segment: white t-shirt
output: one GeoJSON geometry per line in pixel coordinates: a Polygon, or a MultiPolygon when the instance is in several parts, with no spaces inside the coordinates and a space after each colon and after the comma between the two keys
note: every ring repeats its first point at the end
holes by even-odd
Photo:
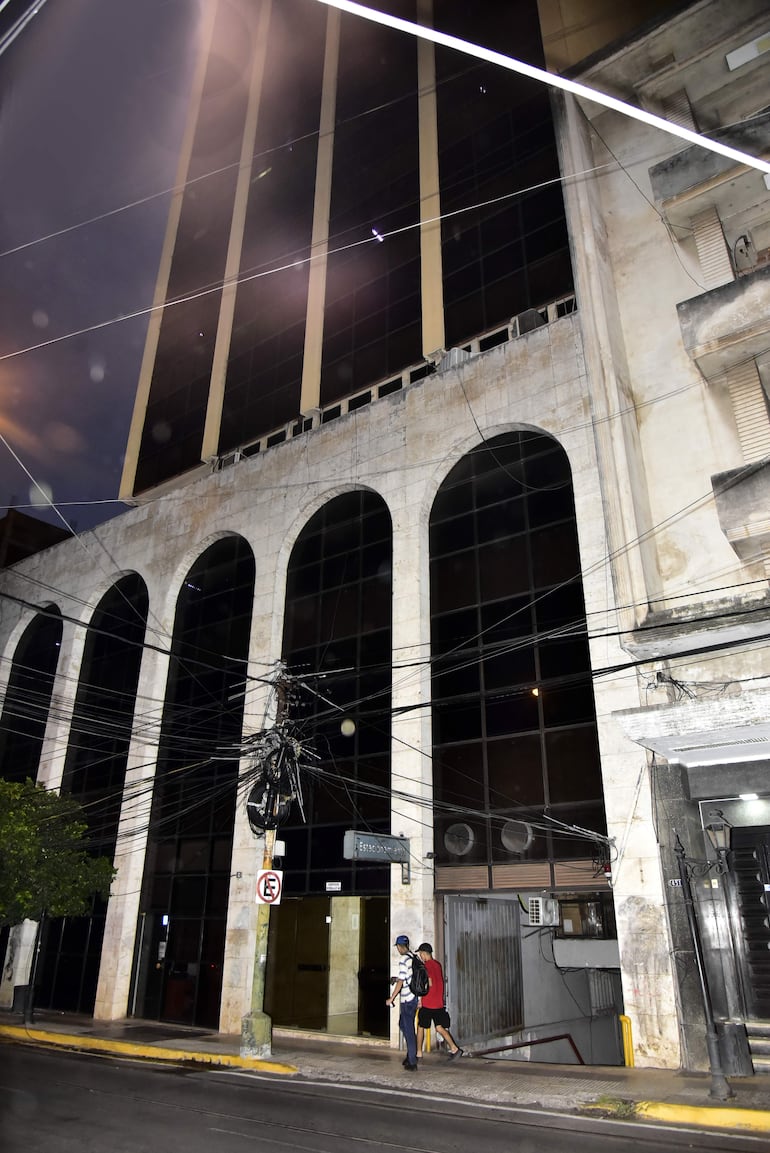
{"type": "Polygon", "coordinates": [[[411,992],[410,983],[412,975],[412,958],[411,954],[400,955],[398,977],[403,983],[400,992],[400,1001],[411,1001],[415,999],[415,995],[411,992]]]}

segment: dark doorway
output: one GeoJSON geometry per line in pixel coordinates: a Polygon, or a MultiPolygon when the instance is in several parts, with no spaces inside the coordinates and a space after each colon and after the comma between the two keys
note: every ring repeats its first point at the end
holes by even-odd
{"type": "Polygon", "coordinates": [[[736,951],[739,964],[746,1015],[751,1019],[770,1020],[770,919],[768,914],[770,890],[770,826],[733,828],[731,851],[729,857],[731,886],[729,890],[736,951]]]}
{"type": "Polygon", "coordinates": [[[335,897],[320,896],[285,900],[283,904],[271,909],[266,984],[265,1008],[276,1026],[323,1031],[330,1034],[388,1036],[389,1019],[385,1001],[388,994],[388,955],[389,899],[385,897],[335,897]]]}
{"type": "Polygon", "coordinates": [[[302,899],[290,899],[271,910],[269,935],[266,1010],[275,1025],[322,1030],[326,1030],[329,974],[329,930],[331,901],[329,897],[309,897],[302,899]]]}

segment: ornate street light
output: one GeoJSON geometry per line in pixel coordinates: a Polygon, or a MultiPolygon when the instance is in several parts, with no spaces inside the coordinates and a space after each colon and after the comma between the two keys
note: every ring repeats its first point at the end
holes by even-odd
{"type": "Polygon", "coordinates": [[[722,1063],[705,963],[702,941],[694,903],[691,882],[692,877],[704,877],[712,870],[719,875],[726,875],[728,870],[726,855],[729,848],[730,826],[719,809],[709,814],[709,824],[705,825],[705,830],[717,855],[716,860],[699,861],[687,858],[683,844],[675,830],[675,852],[684,901],[687,920],[693,947],[700,988],[706,1028],[706,1041],[711,1077],[710,1097],[717,1100],[727,1100],[735,1096],[726,1079],[722,1063]]]}

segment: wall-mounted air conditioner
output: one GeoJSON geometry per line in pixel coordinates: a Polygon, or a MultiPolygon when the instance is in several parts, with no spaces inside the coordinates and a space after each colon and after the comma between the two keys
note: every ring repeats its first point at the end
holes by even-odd
{"type": "Polygon", "coordinates": [[[560,918],[559,901],[553,898],[529,897],[528,912],[530,925],[555,926],[559,924],[560,918]]]}

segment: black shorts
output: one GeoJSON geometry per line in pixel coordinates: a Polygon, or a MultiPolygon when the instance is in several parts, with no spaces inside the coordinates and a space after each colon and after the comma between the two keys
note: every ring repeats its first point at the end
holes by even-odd
{"type": "Polygon", "coordinates": [[[420,1007],[418,1011],[418,1025],[422,1028],[428,1028],[433,1024],[448,1029],[450,1028],[450,1016],[445,1008],[428,1008],[420,1007]]]}

